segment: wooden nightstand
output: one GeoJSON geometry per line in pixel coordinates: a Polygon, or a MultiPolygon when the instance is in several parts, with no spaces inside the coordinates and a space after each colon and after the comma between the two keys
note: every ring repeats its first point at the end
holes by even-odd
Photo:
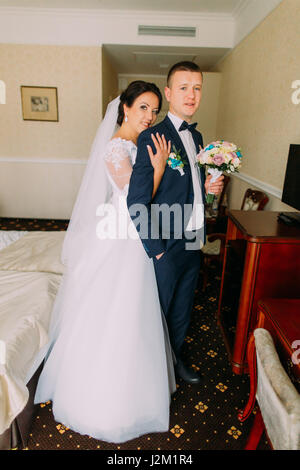
{"type": "Polygon", "coordinates": [[[238,374],[247,372],[246,350],[249,337],[257,322],[257,315],[258,301],[263,298],[300,298],[300,228],[288,226],[277,220],[279,212],[263,211],[246,211],[230,210],[228,214],[228,225],[218,308],[218,323],[221,328],[230,358],[233,371],[238,374]]]}

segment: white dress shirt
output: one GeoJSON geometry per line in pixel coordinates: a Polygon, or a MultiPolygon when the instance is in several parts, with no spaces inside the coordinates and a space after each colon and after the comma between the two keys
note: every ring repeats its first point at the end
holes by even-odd
{"type": "Polygon", "coordinates": [[[204,209],[201,186],[201,176],[200,172],[199,167],[195,165],[196,161],[196,156],[199,150],[196,147],[191,133],[188,129],[178,132],[183,120],[169,112],[168,111],[168,116],[178,133],[184,145],[190,165],[191,169],[192,178],[194,194],[194,201],[192,213],[186,229],[189,231],[194,230],[198,230],[203,227],[204,223],[204,209]]]}

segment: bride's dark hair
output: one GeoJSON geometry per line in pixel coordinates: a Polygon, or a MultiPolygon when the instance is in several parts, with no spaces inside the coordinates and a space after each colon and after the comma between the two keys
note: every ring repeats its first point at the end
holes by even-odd
{"type": "Polygon", "coordinates": [[[120,102],[118,110],[118,117],[117,122],[121,127],[124,117],[124,110],[123,105],[126,104],[130,109],[137,97],[146,92],[152,92],[158,97],[159,101],[158,112],[161,110],[162,100],[162,96],[160,91],[158,87],[153,83],[146,82],[141,80],[137,80],[130,83],[127,88],[120,96],[120,102]]]}

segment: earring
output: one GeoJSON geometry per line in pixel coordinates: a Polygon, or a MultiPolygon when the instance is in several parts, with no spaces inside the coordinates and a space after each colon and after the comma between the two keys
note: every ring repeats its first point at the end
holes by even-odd
{"type": "Polygon", "coordinates": [[[125,122],[128,122],[128,117],[126,113],[125,115],[125,120],[124,118],[125,122]]]}

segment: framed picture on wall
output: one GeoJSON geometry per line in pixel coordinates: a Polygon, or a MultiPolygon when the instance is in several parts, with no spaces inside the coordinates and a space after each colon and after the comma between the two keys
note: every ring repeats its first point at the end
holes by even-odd
{"type": "Polygon", "coordinates": [[[21,94],[22,108],[23,120],[46,121],[51,121],[58,122],[58,107],[57,88],[55,87],[26,86],[21,86],[21,94]]]}

